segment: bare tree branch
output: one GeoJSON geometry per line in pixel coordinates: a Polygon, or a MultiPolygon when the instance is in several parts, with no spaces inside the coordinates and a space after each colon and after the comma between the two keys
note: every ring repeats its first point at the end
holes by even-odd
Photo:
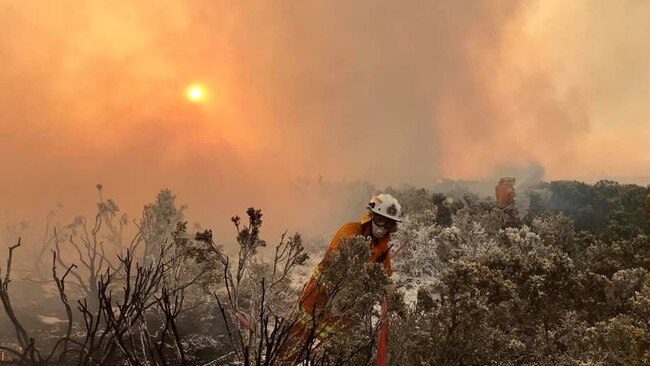
{"type": "Polygon", "coordinates": [[[10,278],[13,258],[13,251],[17,248],[21,246],[21,239],[19,238],[17,244],[10,247],[8,256],[4,280],[0,280],[0,301],[2,301],[5,311],[12,323],[15,329],[17,339],[19,344],[23,350],[26,350],[30,343],[28,334],[16,316],[8,293],[9,289],[10,278]]]}

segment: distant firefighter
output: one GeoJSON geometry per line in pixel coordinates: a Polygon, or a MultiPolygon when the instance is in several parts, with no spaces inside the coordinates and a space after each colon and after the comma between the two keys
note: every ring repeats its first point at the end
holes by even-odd
{"type": "Polygon", "coordinates": [[[645,211],[649,216],[650,214],[650,185],[648,185],[647,189],[647,193],[645,199],[645,211]]]}
{"type": "Polygon", "coordinates": [[[515,177],[505,177],[501,178],[498,184],[495,189],[497,204],[498,208],[503,209],[509,207],[514,206],[515,200],[515,177]]]}

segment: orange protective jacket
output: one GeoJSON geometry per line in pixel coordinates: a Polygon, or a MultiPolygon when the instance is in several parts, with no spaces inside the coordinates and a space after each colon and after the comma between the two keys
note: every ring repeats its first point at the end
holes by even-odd
{"type": "MultiPolygon", "coordinates": [[[[331,332],[335,322],[335,320],[325,314],[321,314],[321,310],[327,298],[327,290],[325,286],[319,282],[320,274],[323,267],[327,265],[327,259],[330,253],[337,249],[344,237],[351,237],[361,235],[367,237],[371,237],[371,228],[370,215],[365,215],[360,222],[351,222],[344,225],[340,228],[333,238],[323,259],[318,265],[309,281],[304,288],[299,299],[298,308],[302,311],[301,330],[310,329],[314,324],[312,315],[316,314],[318,322],[315,334],[318,338],[323,339],[331,332]]],[[[382,263],[387,272],[388,276],[392,276],[391,260],[390,249],[388,245],[389,235],[386,235],[378,240],[373,238],[370,262],[376,262],[380,256],[384,255],[384,259],[382,263]]]]}

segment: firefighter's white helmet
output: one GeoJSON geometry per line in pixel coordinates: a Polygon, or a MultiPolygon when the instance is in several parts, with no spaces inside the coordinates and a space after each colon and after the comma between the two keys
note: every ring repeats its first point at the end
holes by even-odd
{"type": "Polygon", "coordinates": [[[394,197],[389,194],[380,194],[373,197],[368,204],[367,208],[374,213],[388,218],[396,221],[397,222],[402,222],[403,214],[401,206],[398,201],[394,197]]]}

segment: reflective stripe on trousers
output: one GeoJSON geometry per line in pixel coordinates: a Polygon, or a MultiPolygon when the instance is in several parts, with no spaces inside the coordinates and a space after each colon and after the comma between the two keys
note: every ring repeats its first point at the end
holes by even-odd
{"type": "MultiPolygon", "coordinates": [[[[315,322],[311,314],[304,309],[300,307],[298,308],[302,313],[298,321],[308,330],[311,330],[313,327],[315,322]]],[[[316,327],[314,333],[317,338],[322,339],[326,338],[329,334],[333,333],[334,329],[329,325],[323,322],[322,324],[316,324],[316,327]]]]}

